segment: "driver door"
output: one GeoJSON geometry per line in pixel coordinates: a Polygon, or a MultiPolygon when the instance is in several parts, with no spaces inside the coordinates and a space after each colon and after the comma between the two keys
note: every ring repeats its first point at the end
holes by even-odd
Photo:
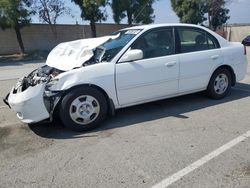
{"type": "Polygon", "coordinates": [[[150,31],[143,34],[135,41],[129,50],[137,49],[142,50],[143,54],[143,59],[127,62],[120,62],[116,64],[116,86],[118,99],[120,106],[128,106],[137,103],[156,100],[159,98],[163,98],[177,93],[178,91],[179,62],[178,55],[175,54],[175,49],[174,32],[173,28],[168,27],[150,31]]]}

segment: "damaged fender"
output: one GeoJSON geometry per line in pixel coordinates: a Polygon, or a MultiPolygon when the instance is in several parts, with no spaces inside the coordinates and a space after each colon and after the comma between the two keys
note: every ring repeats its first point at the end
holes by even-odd
{"type": "Polygon", "coordinates": [[[111,63],[105,62],[101,62],[103,63],[98,63],[93,65],[84,67],[77,69],[72,70],[61,74],[56,77],[58,80],[55,84],[48,88],[51,91],[57,92],[62,91],[66,91],[76,86],[85,85],[93,85],[98,87],[102,89],[112,101],[113,102],[115,107],[119,106],[118,105],[118,102],[116,94],[116,90],[115,87],[110,87],[114,85],[115,85],[115,80],[114,73],[115,65],[111,63]],[[97,74],[99,77],[94,76],[97,74]]]}

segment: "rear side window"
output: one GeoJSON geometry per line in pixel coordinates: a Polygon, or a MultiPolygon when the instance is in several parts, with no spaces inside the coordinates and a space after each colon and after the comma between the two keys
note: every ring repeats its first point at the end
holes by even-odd
{"type": "Polygon", "coordinates": [[[184,28],[180,28],[177,30],[178,32],[180,43],[180,52],[183,53],[193,52],[219,48],[218,41],[212,36],[205,31],[199,30],[200,29],[184,28]]]}
{"type": "Polygon", "coordinates": [[[173,33],[173,29],[169,28],[170,29],[165,29],[153,31],[151,31],[142,36],[138,38],[132,46],[131,48],[134,49],[139,49],[143,51],[143,59],[153,58],[165,56],[174,54],[175,52],[175,47],[173,33]]]}

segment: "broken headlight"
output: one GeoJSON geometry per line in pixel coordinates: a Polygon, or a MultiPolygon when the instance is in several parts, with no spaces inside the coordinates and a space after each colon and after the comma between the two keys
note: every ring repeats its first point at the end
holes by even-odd
{"type": "Polygon", "coordinates": [[[60,79],[54,78],[52,78],[46,85],[46,89],[53,90],[53,86],[57,84],[59,80],[60,79]]]}

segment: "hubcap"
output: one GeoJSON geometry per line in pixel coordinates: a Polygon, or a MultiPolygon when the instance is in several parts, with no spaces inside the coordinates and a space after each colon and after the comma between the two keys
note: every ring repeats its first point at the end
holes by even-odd
{"type": "Polygon", "coordinates": [[[94,121],[98,116],[100,112],[100,107],[99,103],[96,98],[93,97],[88,95],[82,95],[77,98],[71,103],[69,111],[71,119],[76,123],[78,124],[85,125],[90,123],[94,121]]]}
{"type": "Polygon", "coordinates": [[[222,73],[223,74],[219,74],[216,78],[214,84],[214,89],[216,93],[221,95],[221,94],[225,93],[226,89],[227,91],[228,85],[228,79],[227,75],[222,73]]]}

